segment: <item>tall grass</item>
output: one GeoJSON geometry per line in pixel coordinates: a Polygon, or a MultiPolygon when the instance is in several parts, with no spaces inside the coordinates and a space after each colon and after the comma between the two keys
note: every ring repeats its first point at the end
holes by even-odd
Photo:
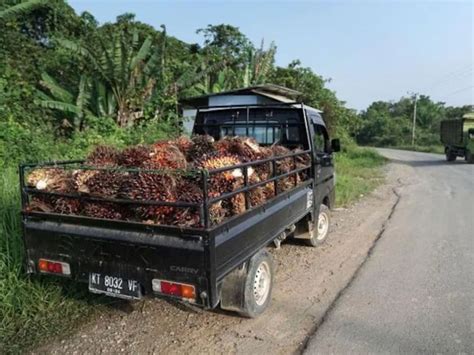
{"type": "Polygon", "coordinates": [[[0,353],[18,352],[45,337],[65,332],[81,317],[90,313],[91,309],[85,306],[94,302],[82,289],[69,283],[52,280],[43,280],[39,278],[29,278],[25,273],[23,265],[24,256],[20,228],[20,204],[19,197],[18,176],[16,169],[8,168],[0,177],[0,353]]]}
{"type": "Polygon", "coordinates": [[[345,206],[359,198],[367,194],[383,182],[383,175],[380,168],[385,162],[385,158],[383,157],[374,150],[370,148],[363,148],[355,146],[349,146],[346,151],[336,155],[336,206],[345,206]]]}

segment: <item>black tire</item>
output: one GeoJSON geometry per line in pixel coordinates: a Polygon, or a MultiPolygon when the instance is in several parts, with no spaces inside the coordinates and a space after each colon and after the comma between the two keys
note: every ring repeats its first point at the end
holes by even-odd
{"type": "Polygon", "coordinates": [[[312,247],[316,247],[324,243],[327,239],[329,232],[330,222],[331,222],[328,205],[321,204],[319,210],[318,220],[316,222],[313,226],[313,230],[310,231],[311,237],[310,239],[305,239],[306,244],[312,247]],[[320,229],[321,218],[324,218],[326,224],[325,228],[320,229]],[[323,235],[320,235],[322,231],[323,235]]]}
{"type": "Polygon", "coordinates": [[[465,160],[470,164],[474,164],[474,153],[473,153],[468,150],[466,151],[465,160]]]}
{"type": "Polygon", "coordinates": [[[270,303],[273,285],[274,268],[272,256],[266,250],[262,250],[252,257],[248,265],[248,269],[245,284],[243,306],[239,313],[241,315],[248,318],[254,318],[263,313],[270,303]]]}
{"type": "Polygon", "coordinates": [[[455,161],[457,157],[458,156],[454,153],[448,148],[446,148],[445,151],[446,156],[446,160],[449,162],[455,161]]]}

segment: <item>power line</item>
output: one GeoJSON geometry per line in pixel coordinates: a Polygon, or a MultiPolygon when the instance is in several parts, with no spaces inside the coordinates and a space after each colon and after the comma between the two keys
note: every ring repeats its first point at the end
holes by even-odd
{"type": "Polygon", "coordinates": [[[462,92],[466,90],[470,89],[474,87],[474,85],[470,85],[470,86],[460,89],[459,89],[444,96],[444,98],[449,97],[460,92],[462,92]]]}
{"type": "Polygon", "coordinates": [[[472,64],[471,62],[471,64],[450,72],[449,73],[442,76],[432,84],[430,86],[423,90],[423,91],[427,91],[440,84],[448,81],[452,79],[453,78],[459,77],[469,73],[473,71],[472,64]]]}

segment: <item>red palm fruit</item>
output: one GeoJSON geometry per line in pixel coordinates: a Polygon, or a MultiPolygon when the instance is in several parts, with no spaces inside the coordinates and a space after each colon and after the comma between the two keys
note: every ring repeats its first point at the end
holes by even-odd
{"type": "Polygon", "coordinates": [[[97,170],[75,170],[73,173],[73,178],[75,189],[76,191],[80,193],[88,194],[90,193],[88,184],[88,180],[95,176],[98,172],[97,170]]]}
{"type": "MultiPolygon", "coordinates": [[[[293,158],[285,158],[277,160],[276,165],[276,175],[280,175],[289,172],[294,169],[293,158]]],[[[294,178],[290,177],[286,177],[278,179],[278,187],[279,191],[285,191],[289,189],[294,186],[294,178]]],[[[290,149],[280,145],[276,145],[271,147],[275,157],[287,155],[291,153],[290,149]]]]}
{"type": "Polygon", "coordinates": [[[89,217],[105,219],[120,220],[125,220],[129,218],[129,213],[126,207],[117,204],[105,202],[95,202],[89,201],[84,203],[82,210],[82,215],[89,217]]]}
{"type": "Polygon", "coordinates": [[[98,171],[89,177],[84,183],[87,189],[87,193],[94,196],[113,198],[117,196],[123,183],[127,178],[129,172],[109,171],[98,171]]]}
{"type": "MultiPolygon", "coordinates": [[[[304,154],[296,156],[296,167],[297,169],[302,168],[306,166],[310,166],[311,164],[311,156],[307,153],[304,154]]],[[[308,179],[309,173],[308,175],[309,170],[306,170],[299,173],[298,174],[298,178],[300,181],[304,181],[308,179]]],[[[297,148],[292,151],[295,153],[299,153],[303,152],[303,150],[299,148],[297,148]]]]}
{"type": "Polygon", "coordinates": [[[186,159],[184,155],[177,146],[167,141],[156,142],[152,147],[152,151],[150,155],[150,159],[145,166],[150,169],[186,169],[187,165],[186,159]]]}
{"type": "Polygon", "coordinates": [[[192,138],[193,146],[190,148],[186,157],[189,162],[194,162],[202,159],[207,156],[211,155],[217,151],[214,145],[214,138],[208,135],[195,135],[192,138]]]}
{"type": "Polygon", "coordinates": [[[57,213],[71,215],[75,215],[79,214],[81,207],[81,203],[78,199],[74,198],[61,197],[57,199],[56,200],[54,204],[54,212],[57,213]]]}
{"type": "Polygon", "coordinates": [[[123,150],[118,157],[118,161],[119,165],[128,168],[142,168],[150,160],[151,150],[148,146],[139,145],[135,146],[129,147],[123,150]]]}
{"type": "MultiPolygon", "coordinates": [[[[232,169],[224,172],[213,174],[211,176],[209,187],[209,191],[210,195],[218,196],[224,193],[232,191],[235,189],[235,182],[242,179],[242,169],[232,169]]],[[[210,170],[233,166],[242,163],[236,156],[230,155],[213,155],[196,162],[196,166],[203,169],[210,170]]]]}
{"type": "Polygon", "coordinates": [[[238,136],[232,137],[227,136],[218,141],[215,145],[217,150],[222,154],[233,154],[239,156],[240,159],[245,162],[250,161],[254,161],[259,159],[260,147],[257,142],[254,138],[246,137],[242,137],[238,136]]]}
{"type": "Polygon", "coordinates": [[[119,152],[115,148],[107,146],[99,145],[90,153],[86,159],[86,164],[99,167],[109,167],[118,165],[119,152]]]}
{"type": "MultiPolygon", "coordinates": [[[[203,200],[203,192],[199,184],[199,181],[192,177],[184,177],[184,176],[177,180],[177,200],[181,202],[201,203],[203,200]]],[[[193,227],[198,227],[202,226],[202,222],[200,219],[200,213],[199,208],[188,207],[184,208],[177,208],[173,216],[169,219],[168,223],[174,225],[193,227]]]]}
{"type": "Polygon", "coordinates": [[[178,147],[180,151],[185,155],[183,156],[187,156],[192,148],[194,143],[193,142],[189,137],[185,136],[181,136],[171,142],[178,147]]]}
{"type": "MultiPolygon", "coordinates": [[[[176,179],[172,176],[168,174],[148,173],[137,173],[129,175],[122,185],[120,191],[119,196],[136,201],[146,201],[169,202],[176,201],[176,179]]],[[[161,223],[171,215],[174,211],[173,207],[169,206],[143,205],[138,205],[133,208],[141,219],[152,221],[154,223],[161,223]]]]}

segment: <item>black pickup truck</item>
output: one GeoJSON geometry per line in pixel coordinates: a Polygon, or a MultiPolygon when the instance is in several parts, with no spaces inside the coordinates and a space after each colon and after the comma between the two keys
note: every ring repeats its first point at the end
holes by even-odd
{"type": "MultiPolygon", "coordinates": [[[[29,170],[39,167],[63,167],[74,166],[79,169],[82,161],[52,162],[41,164],[24,164],[20,166],[20,174],[22,205],[22,224],[28,272],[57,275],[88,284],[89,291],[129,299],[139,299],[146,295],[170,297],[206,308],[220,307],[252,318],[263,312],[270,303],[274,270],[271,256],[265,248],[273,243],[278,244],[287,237],[302,238],[311,246],[316,246],[325,240],[329,227],[328,209],[333,206],[335,178],[332,154],[340,149],[338,139],[330,140],[320,112],[301,103],[245,106],[207,107],[198,109],[192,134],[208,134],[217,139],[224,136],[237,135],[254,137],[261,145],[281,144],[290,148],[301,147],[291,154],[214,170],[200,172],[203,194],[202,204],[147,201],[135,203],[171,205],[177,208],[199,208],[203,228],[192,228],[93,218],[35,211],[28,208],[28,203],[32,196],[41,192],[28,187],[24,179],[29,170]],[[209,211],[211,204],[239,193],[244,193],[248,201],[249,188],[270,183],[275,184],[275,196],[259,207],[251,207],[247,200],[245,212],[214,225],[210,222],[209,211]],[[279,159],[294,159],[303,154],[311,154],[311,164],[296,168],[287,173],[277,175],[276,168],[267,180],[251,185],[247,176],[250,167],[265,163],[275,165],[279,159]],[[221,196],[210,198],[207,191],[211,175],[236,168],[243,169],[245,180],[244,187],[221,196]],[[278,192],[278,181],[305,172],[306,179],[288,190],[278,192]]],[[[130,201],[112,200],[117,203],[130,203],[130,201]]]]}

